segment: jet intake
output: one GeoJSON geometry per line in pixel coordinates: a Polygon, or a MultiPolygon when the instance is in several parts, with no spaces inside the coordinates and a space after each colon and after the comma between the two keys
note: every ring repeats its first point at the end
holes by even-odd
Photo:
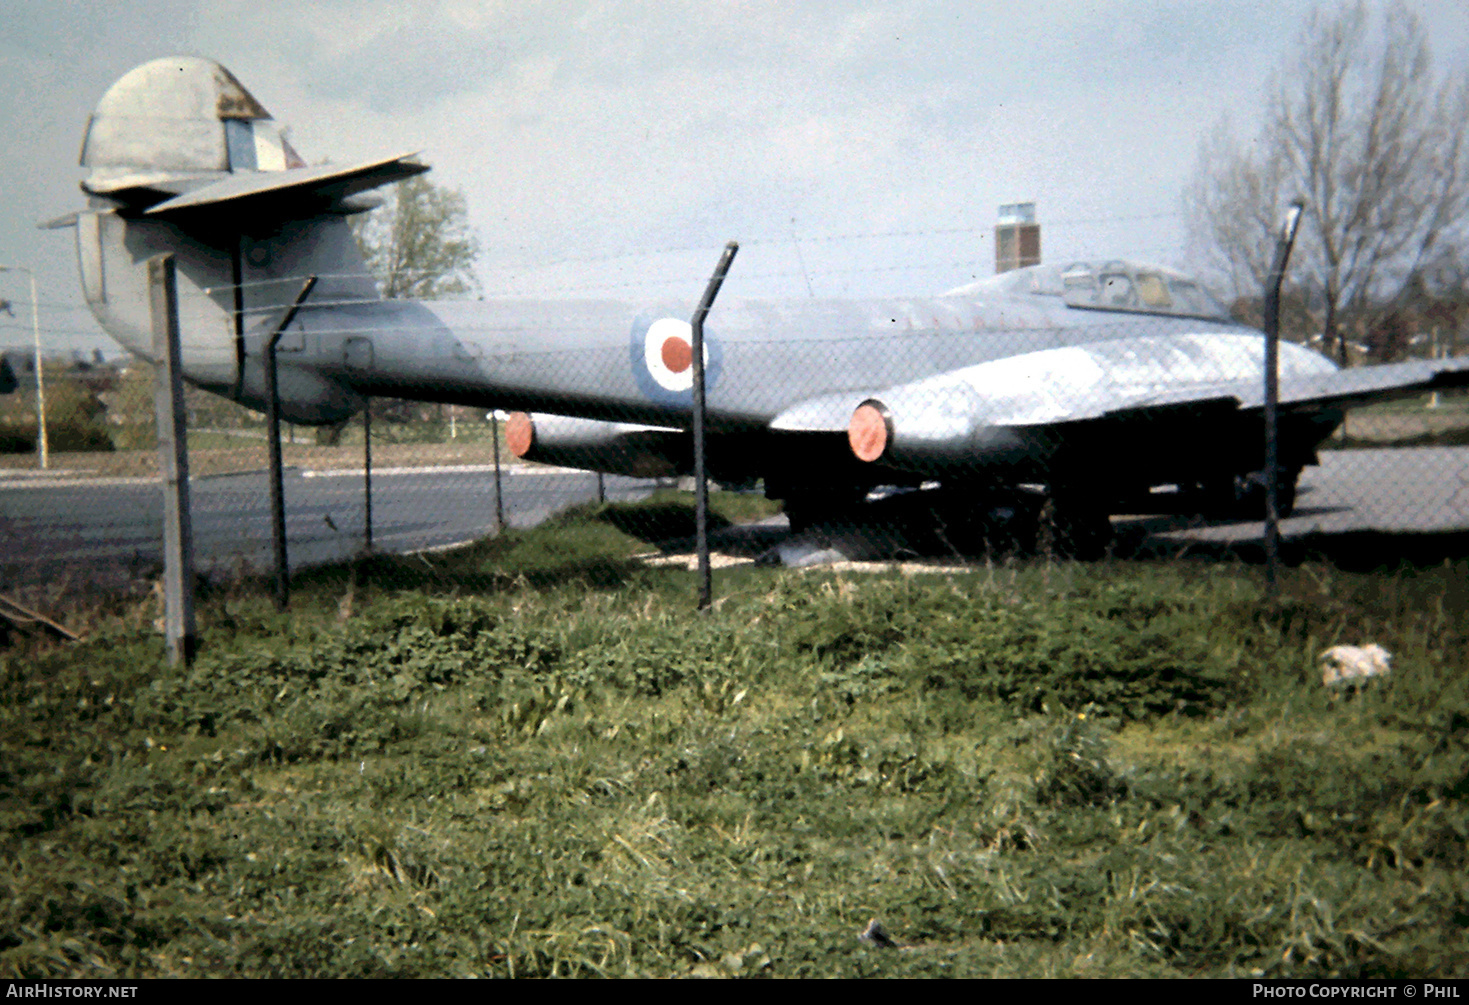
{"type": "Polygon", "coordinates": [[[505,442],[512,454],[523,460],[635,477],[662,477],[688,473],[692,466],[692,447],[690,434],[678,429],[574,418],[546,414],[517,412],[509,417],[505,429],[505,442]]]}
{"type": "Polygon", "coordinates": [[[1045,450],[1023,429],[991,424],[973,412],[955,411],[944,398],[897,387],[884,393],[885,400],[869,399],[854,411],[848,423],[848,441],[854,456],[861,461],[912,473],[941,475],[963,469],[996,465],[1027,469],[1044,460],[1045,450]]]}
{"type": "Polygon", "coordinates": [[[869,399],[855,410],[848,424],[848,440],[854,454],[860,461],[873,462],[882,458],[892,440],[891,416],[886,407],[879,401],[869,399]]]}

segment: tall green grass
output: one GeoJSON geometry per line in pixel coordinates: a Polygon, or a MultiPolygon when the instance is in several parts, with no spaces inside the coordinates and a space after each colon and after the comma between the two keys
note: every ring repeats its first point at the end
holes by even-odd
{"type": "Polygon", "coordinates": [[[307,576],[285,616],[247,583],[205,601],[202,658],[188,671],[167,670],[160,640],[124,617],[75,647],[19,642],[0,655],[0,969],[5,976],[772,976],[1083,975],[1450,976],[1466,971],[1469,708],[1463,567],[1370,578],[1310,567],[1290,572],[1281,604],[1263,604],[1254,570],[1230,565],[1036,565],[941,577],[809,575],[751,569],[722,575],[714,613],[692,614],[693,577],[629,562],[634,545],[592,517],[423,561],[387,559],[307,576]],[[1392,676],[1350,693],[1327,693],[1314,666],[1322,647],[1371,639],[1396,654],[1392,676]],[[855,937],[876,916],[903,948],[871,949],[855,937]]]}

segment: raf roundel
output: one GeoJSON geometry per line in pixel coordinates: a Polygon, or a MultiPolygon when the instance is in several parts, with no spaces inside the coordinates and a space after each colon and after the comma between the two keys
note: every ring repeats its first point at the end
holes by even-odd
{"type": "MultiPolygon", "coordinates": [[[[662,389],[673,392],[689,391],[693,384],[692,328],[688,322],[673,318],[663,318],[650,325],[644,337],[644,360],[648,373],[662,389]]],[[[707,344],[704,350],[704,361],[707,367],[709,357],[707,344]]]]}

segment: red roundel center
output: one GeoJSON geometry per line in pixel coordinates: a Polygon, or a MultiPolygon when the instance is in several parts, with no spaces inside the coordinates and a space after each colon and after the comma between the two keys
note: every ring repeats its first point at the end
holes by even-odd
{"type": "Polygon", "coordinates": [[[672,373],[682,373],[691,366],[693,357],[691,345],[683,339],[675,336],[671,336],[665,339],[662,344],[660,354],[663,365],[672,373]]]}

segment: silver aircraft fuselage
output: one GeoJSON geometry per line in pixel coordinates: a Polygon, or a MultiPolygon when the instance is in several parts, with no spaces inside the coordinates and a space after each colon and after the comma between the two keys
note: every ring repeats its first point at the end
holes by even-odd
{"type": "MultiPolygon", "coordinates": [[[[665,302],[644,305],[606,301],[516,300],[461,302],[382,301],[304,309],[299,316],[306,343],[286,363],[320,372],[365,395],[431,399],[477,406],[540,411],[613,421],[679,425],[687,422],[691,395],[661,386],[644,362],[646,332],[664,318],[688,321],[691,303],[665,302]]],[[[1182,335],[1217,337],[1233,354],[1237,338],[1259,342],[1260,334],[1228,321],[1156,317],[967,296],[881,300],[770,300],[718,303],[705,326],[708,415],[713,428],[733,432],[762,430],[780,413],[808,399],[844,392],[861,393],[1035,351],[1137,338],[1182,335]]],[[[1179,373],[1179,381],[1197,380],[1197,373],[1179,373]]]]}
{"type": "MultiPolygon", "coordinates": [[[[82,152],[88,207],[56,223],[75,226],[84,297],[105,330],[144,359],[153,353],[147,261],[166,252],[176,261],[185,378],[255,409],[264,408],[266,346],[309,276],[319,281],[278,340],[280,411],[293,422],[344,422],[375,395],[515,410],[506,439],[521,457],[624,473],[689,470],[692,409],[691,300],[638,304],[578,300],[383,301],[364,267],[346,220],[377,205],[371,191],[429,170],[411,154],[309,168],[259,102],[221,65],[194,57],[174,57],[137,66],[107,90],[88,123],[82,152]]],[[[710,470],[718,480],[765,480],[768,494],[785,499],[861,498],[871,486],[940,483],[966,492],[985,484],[1040,485],[1053,495],[1103,511],[1163,483],[1228,493],[1256,480],[1263,463],[1263,335],[1235,324],[1196,282],[1168,269],[1116,260],[1021,269],[933,297],[854,300],[718,301],[704,328],[710,470]]],[[[1349,405],[1466,383],[1469,361],[1426,361],[1344,371],[1300,346],[1283,345],[1280,356],[1280,472],[1289,487],[1349,405]]]]}

